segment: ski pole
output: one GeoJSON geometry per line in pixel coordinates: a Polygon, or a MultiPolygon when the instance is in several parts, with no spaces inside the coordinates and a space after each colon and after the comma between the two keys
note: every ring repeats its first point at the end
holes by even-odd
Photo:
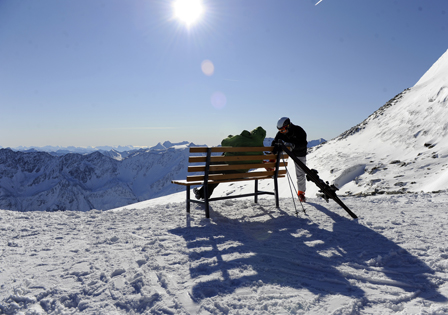
{"type": "MultiPolygon", "coordinates": [[[[293,181],[289,172],[287,168],[286,169],[288,178],[288,182],[290,189],[294,206],[295,208],[297,218],[298,216],[298,211],[295,202],[293,190],[292,191],[291,185],[291,183],[294,188],[294,190],[296,189],[294,185],[293,181]]],[[[306,214],[305,208],[304,207],[301,201],[299,200],[300,203],[302,207],[304,213],[306,214]]],[[[284,158],[282,158],[284,163],[286,163],[285,162],[284,158]]]]}

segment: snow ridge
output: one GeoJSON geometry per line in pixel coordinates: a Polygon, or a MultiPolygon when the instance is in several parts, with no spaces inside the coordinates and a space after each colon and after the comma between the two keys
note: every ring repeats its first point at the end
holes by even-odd
{"type": "Polygon", "coordinates": [[[339,185],[340,193],[350,195],[394,194],[401,193],[443,191],[448,189],[448,75],[448,50],[425,74],[414,87],[407,89],[393,98],[362,122],[326,143],[310,150],[308,160],[311,168],[316,168],[324,179],[339,185]],[[354,168],[358,171],[351,172],[354,168]]]}
{"type": "Polygon", "coordinates": [[[393,106],[397,104],[410,89],[408,88],[394,97],[372,114],[362,122],[348,130],[342,133],[342,134],[335,138],[335,139],[340,140],[344,139],[359,132],[364,129],[365,129],[368,124],[373,120],[380,118],[385,112],[388,108],[393,106]]]}

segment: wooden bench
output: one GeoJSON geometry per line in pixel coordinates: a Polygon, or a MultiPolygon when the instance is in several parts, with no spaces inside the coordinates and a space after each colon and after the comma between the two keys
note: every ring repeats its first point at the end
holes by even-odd
{"type": "Polygon", "coordinates": [[[197,173],[188,175],[186,180],[172,180],[172,183],[186,186],[186,212],[190,212],[190,202],[204,204],[206,217],[209,218],[209,202],[219,200],[229,199],[254,196],[254,202],[258,203],[258,196],[267,194],[275,196],[276,207],[279,208],[278,182],[278,178],[285,177],[288,156],[282,152],[275,154],[270,153],[273,147],[190,147],[190,151],[188,173],[197,173]],[[204,186],[204,200],[196,200],[190,198],[190,186],[209,184],[226,183],[250,180],[255,181],[255,186],[254,193],[212,198],[207,198],[207,185],[204,186]],[[263,179],[274,179],[274,191],[270,192],[258,190],[258,180],[263,179]],[[242,153],[245,154],[249,153],[258,155],[238,155],[242,153]],[[226,156],[222,153],[231,154],[226,156]],[[236,164],[238,163],[249,163],[247,164],[236,164]],[[266,160],[270,162],[262,162],[266,160]],[[269,153],[265,154],[267,150],[269,153]]]}

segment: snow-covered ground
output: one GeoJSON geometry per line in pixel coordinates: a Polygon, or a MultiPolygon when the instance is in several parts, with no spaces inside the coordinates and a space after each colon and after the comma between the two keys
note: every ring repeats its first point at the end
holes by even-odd
{"type": "Polygon", "coordinates": [[[297,217],[291,198],[282,198],[277,210],[272,196],[264,197],[256,205],[249,199],[219,201],[211,204],[211,220],[205,219],[202,207],[194,204],[190,215],[185,213],[184,192],[109,211],[20,212],[0,210],[0,313],[9,314],[448,314],[448,230],[447,193],[433,194],[424,193],[386,196],[352,197],[341,198],[361,219],[353,220],[335,203],[311,198],[305,206],[306,214],[300,209],[297,217]]]}

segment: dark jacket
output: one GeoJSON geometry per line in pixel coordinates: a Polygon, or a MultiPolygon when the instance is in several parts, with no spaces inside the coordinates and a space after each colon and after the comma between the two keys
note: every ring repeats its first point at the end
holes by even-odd
{"type": "Polygon", "coordinates": [[[291,123],[287,133],[283,134],[279,132],[277,134],[271,145],[272,147],[279,140],[283,140],[284,142],[289,143],[292,147],[292,151],[296,156],[301,157],[306,156],[307,152],[307,135],[303,128],[300,127],[291,123]]]}

